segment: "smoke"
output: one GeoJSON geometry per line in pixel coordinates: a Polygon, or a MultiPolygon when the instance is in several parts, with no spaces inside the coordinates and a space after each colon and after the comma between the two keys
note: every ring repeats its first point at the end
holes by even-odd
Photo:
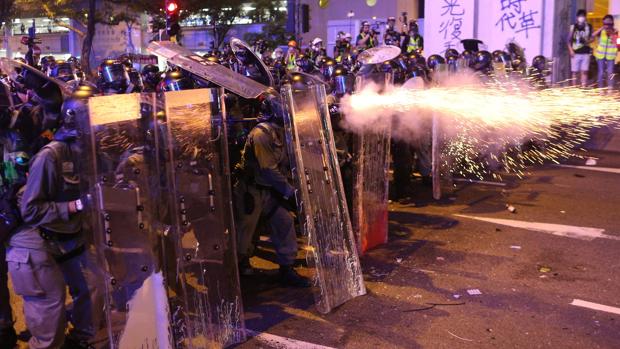
{"type": "Polygon", "coordinates": [[[441,85],[423,89],[417,81],[409,81],[403,86],[381,91],[378,85],[369,84],[360,91],[343,99],[340,106],[345,116],[342,127],[356,133],[369,132],[391,125],[393,138],[418,145],[427,141],[433,121],[438,128],[442,149],[442,160],[452,173],[474,174],[479,177],[500,170],[522,174],[525,166],[532,163],[557,162],[573,154],[574,149],[586,140],[592,128],[617,122],[620,103],[617,96],[611,96],[601,90],[588,90],[566,87],[537,90],[526,79],[494,78],[484,84],[472,73],[438,77],[441,85]]]}

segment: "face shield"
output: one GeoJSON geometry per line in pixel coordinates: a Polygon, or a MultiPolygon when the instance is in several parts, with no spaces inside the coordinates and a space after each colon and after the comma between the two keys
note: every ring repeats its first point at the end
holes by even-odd
{"type": "Polygon", "coordinates": [[[102,76],[106,83],[113,83],[120,80],[128,80],[127,73],[123,65],[119,63],[114,64],[103,67],[102,76]]]}
{"type": "Polygon", "coordinates": [[[54,68],[52,76],[56,78],[65,82],[71,81],[76,79],[73,68],[70,63],[63,63],[65,64],[60,64],[54,68]]]}

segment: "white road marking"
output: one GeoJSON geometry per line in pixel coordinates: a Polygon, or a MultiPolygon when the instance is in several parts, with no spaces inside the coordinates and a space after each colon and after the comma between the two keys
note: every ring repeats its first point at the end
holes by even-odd
{"type": "Polygon", "coordinates": [[[273,334],[256,332],[249,329],[245,331],[249,334],[248,335],[265,344],[273,346],[277,348],[296,349],[337,349],[335,348],[311,343],[280,336],[274,335],[273,334]]]}
{"type": "Polygon", "coordinates": [[[506,183],[500,182],[496,182],[479,180],[475,180],[463,178],[453,178],[453,181],[460,182],[474,183],[479,184],[495,186],[500,186],[504,187],[508,184],[506,183]]]}
{"type": "Polygon", "coordinates": [[[554,235],[567,237],[589,241],[599,238],[614,240],[620,240],[620,236],[616,236],[604,234],[605,230],[598,228],[573,226],[547,223],[531,222],[505,219],[501,219],[455,214],[455,216],[508,226],[546,233],[554,235]]]}
{"type": "Polygon", "coordinates": [[[557,164],[559,165],[555,165],[556,167],[569,168],[594,171],[600,172],[613,173],[620,174],[620,168],[601,167],[589,166],[581,166],[567,165],[563,165],[557,164]]]}
{"type": "Polygon", "coordinates": [[[608,306],[595,303],[577,299],[575,299],[569,304],[577,306],[601,311],[620,315],[620,308],[616,307],[608,306]]]}

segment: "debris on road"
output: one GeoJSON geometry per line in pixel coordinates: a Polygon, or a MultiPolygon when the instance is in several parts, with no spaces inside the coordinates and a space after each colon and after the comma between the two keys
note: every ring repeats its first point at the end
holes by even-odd
{"type": "Polygon", "coordinates": [[[482,292],[478,289],[471,289],[467,290],[467,292],[469,295],[482,295],[482,292]]]}
{"type": "Polygon", "coordinates": [[[552,268],[548,266],[540,265],[538,267],[538,271],[544,273],[548,273],[552,271],[552,268]]]}
{"type": "Polygon", "coordinates": [[[561,211],[559,212],[563,214],[564,214],[567,212],[563,210],[561,211]]]}
{"type": "Polygon", "coordinates": [[[575,177],[580,178],[585,178],[585,175],[579,174],[575,173],[577,174],[574,174],[575,177]]]}
{"type": "Polygon", "coordinates": [[[597,164],[597,160],[594,158],[590,157],[586,160],[585,165],[588,166],[596,166],[597,164]]]}
{"type": "Polygon", "coordinates": [[[402,312],[415,312],[433,309],[434,308],[438,306],[457,306],[464,305],[467,303],[463,302],[458,302],[460,303],[423,303],[429,306],[426,307],[413,309],[402,310],[404,311],[402,312]]]}
{"type": "Polygon", "coordinates": [[[514,206],[510,205],[507,204],[506,207],[508,211],[512,213],[516,213],[516,208],[514,206]]]}
{"type": "Polygon", "coordinates": [[[447,331],[449,334],[456,338],[466,341],[473,342],[473,340],[461,337],[458,336],[449,331],[447,331]]]}
{"type": "Polygon", "coordinates": [[[514,245],[510,246],[510,248],[516,250],[520,250],[522,249],[521,246],[517,245],[514,245]]]}
{"type": "Polygon", "coordinates": [[[443,257],[436,257],[436,260],[441,261],[445,261],[445,258],[443,257]]]}
{"type": "Polygon", "coordinates": [[[453,298],[458,299],[462,296],[459,294],[455,294],[454,293],[453,298]]]}
{"type": "Polygon", "coordinates": [[[396,262],[400,264],[401,262],[402,264],[403,259],[404,258],[396,258],[396,262]]]}

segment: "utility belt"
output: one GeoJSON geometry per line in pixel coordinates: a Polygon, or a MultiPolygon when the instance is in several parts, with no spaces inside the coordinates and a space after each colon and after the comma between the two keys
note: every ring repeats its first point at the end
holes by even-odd
{"type": "MultiPolygon", "coordinates": [[[[41,227],[39,227],[39,233],[42,239],[49,243],[61,243],[70,241],[77,238],[81,232],[69,234],[57,233],[41,227]]],[[[72,249],[60,255],[54,257],[55,261],[59,264],[63,263],[81,255],[87,250],[85,244],[80,244],[79,246],[72,249]]]]}

